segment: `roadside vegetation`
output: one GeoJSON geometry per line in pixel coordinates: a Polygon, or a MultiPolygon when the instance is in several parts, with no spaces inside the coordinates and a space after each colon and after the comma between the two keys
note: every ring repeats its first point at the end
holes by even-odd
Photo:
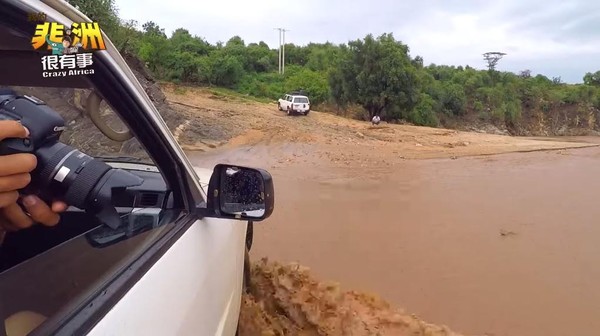
{"type": "Polygon", "coordinates": [[[425,65],[422,57],[410,54],[410,48],[390,34],[375,36],[370,35],[341,45],[329,43],[312,43],[305,46],[285,45],[286,59],[285,75],[278,74],[278,52],[263,42],[249,44],[236,35],[224,43],[211,44],[183,28],[178,29],[169,37],[156,22],[139,23],[120,19],[112,0],[99,1],[69,0],[91,18],[98,21],[122,53],[138,56],[157,79],[182,84],[221,88],[262,99],[275,100],[290,90],[304,89],[318,109],[365,120],[376,114],[389,122],[407,121],[416,125],[454,127],[464,122],[493,124],[513,134],[525,135],[529,134],[552,135],[566,128],[600,130],[600,70],[584,75],[583,84],[572,85],[563,83],[560,78],[549,78],[542,75],[532,76],[528,69],[518,73],[478,70],[468,66],[425,65]]]}

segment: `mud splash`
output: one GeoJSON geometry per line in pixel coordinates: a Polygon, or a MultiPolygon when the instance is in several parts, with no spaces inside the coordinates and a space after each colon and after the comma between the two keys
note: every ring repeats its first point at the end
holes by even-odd
{"type": "Polygon", "coordinates": [[[312,278],[308,268],[295,264],[284,265],[263,259],[253,265],[250,293],[244,296],[240,318],[240,336],[273,336],[286,335],[309,336],[366,335],[459,336],[444,326],[437,326],[426,323],[415,316],[394,308],[377,296],[353,291],[343,291],[337,283],[320,282],[312,278]]]}

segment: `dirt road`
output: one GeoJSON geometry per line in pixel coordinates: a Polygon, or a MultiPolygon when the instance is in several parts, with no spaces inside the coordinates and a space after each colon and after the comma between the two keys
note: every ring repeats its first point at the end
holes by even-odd
{"type": "MultiPolygon", "coordinates": [[[[595,335],[600,326],[600,285],[600,269],[596,266],[600,248],[596,241],[600,231],[594,220],[600,216],[594,191],[599,189],[600,149],[581,142],[538,141],[501,136],[394,125],[375,126],[315,112],[306,117],[286,117],[273,106],[212,96],[203,91],[189,91],[177,94],[167,88],[167,97],[187,113],[227,131],[229,138],[214,140],[212,147],[202,143],[184,143],[188,149],[202,150],[189,153],[195,164],[208,167],[218,162],[233,162],[266,168],[273,173],[276,186],[276,210],[271,218],[255,227],[254,261],[264,256],[283,262],[294,261],[309,267],[316,278],[340,281],[342,289],[373,293],[429,322],[450,326],[453,330],[471,335],[595,335]],[[470,155],[504,153],[572,147],[572,149],[466,157],[470,155]]],[[[341,305],[348,300],[339,298],[333,301],[341,305]]]]}

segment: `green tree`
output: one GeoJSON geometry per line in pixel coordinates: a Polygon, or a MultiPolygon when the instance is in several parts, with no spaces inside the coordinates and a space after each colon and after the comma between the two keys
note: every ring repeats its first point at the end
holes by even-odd
{"type": "Polygon", "coordinates": [[[462,115],[465,113],[466,97],[462,86],[454,83],[446,82],[443,86],[441,98],[441,104],[444,111],[449,114],[458,115],[462,115]]]}
{"type": "Polygon", "coordinates": [[[408,118],[411,122],[417,125],[435,127],[439,126],[439,120],[434,110],[435,102],[432,97],[423,92],[420,97],[419,101],[413,110],[409,113],[408,118]]]}
{"type": "Polygon", "coordinates": [[[138,50],[140,41],[143,34],[137,29],[138,25],[138,22],[134,20],[127,21],[122,21],[117,29],[110,34],[109,37],[115,46],[121,53],[128,54],[134,54],[138,50]]]}
{"type": "Polygon", "coordinates": [[[314,71],[322,71],[327,72],[336,64],[336,60],[341,56],[341,51],[339,46],[336,46],[330,43],[320,44],[316,44],[312,43],[314,44],[310,44],[305,48],[309,51],[308,54],[308,58],[306,62],[306,67],[314,71]]]}
{"type": "Polygon", "coordinates": [[[400,42],[395,40],[392,34],[384,34],[376,38],[369,34],[362,40],[351,41],[345,54],[345,58],[339,64],[339,69],[331,74],[337,80],[342,80],[341,91],[337,89],[331,91],[336,94],[335,101],[342,101],[346,99],[350,102],[358,103],[368,111],[370,117],[382,114],[387,107],[394,106],[409,110],[413,108],[417,101],[419,92],[419,87],[416,68],[412,64],[408,52],[408,47],[400,42]]]}
{"type": "Polygon", "coordinates": [[[109,36],[117,30],[120,25],[120,21],[118,15],[118,11],[114,0],[96,0],[92,1],[86,0],[68,0],[69,3],[79,10],[93,21],[99,23],[101,27],[109,36]]]}
{"type": "Polygon", "coordinates": [[[211,48],[210,44],[201,38],[196,36],[192,36],[189,31],[183,28],[177,28],[173,33],[170,39],[170,43],[173,49],[182,52],[189,52],[199,56],[208,55],[212,48],[211,48]]]}
{"type": "Polygon", "coordinates": [[[286,78],[285,83],[286,91],[298,90],[301,89],[305,91],[314,105],[317,105],[324,102],[329,98],[330,94],[328,82],[326,77],[322,72],[318,72],[305,68],[301,68],[292,75],[286,78]]]}
{"type": "Polygon", "coordinates": [[[244,67],[242,62],[235,56],[227,54],[227,52],[221,50],[213,53],[209,58],[208,68],[209,72],[208,79],[209,77],[209,83],[213,85],[228,87],[232,88],[240,81],[244,74],[244,67]]]}
{"type": "Polygon", "coordinates": [[[583,79],[585,85],[591,85],[600,86],[600,71],[596,71],[595,73],[591,73],[591,72],[586,73],[583,79]]]}
{"type": "Polygon", "coordinates": [[[418,69],[422,69],[423,67],[423,63],[424,61],[422,57],[421,56],[417,56],[412,60],[412,64],[418,69]]]}
{"type": "Polygon", "coordinates": [[[161,27],[152,21],[148,21],[142,25],[142,29],[145,35],[148,36],[156,36],[164,38],[167,38],[166,34],[163,28],[159,28],[161,27]]]}
{"type": "Polygon", "coordinates": [[[238,36],[234,36],[228,40],[225,46],[226,47],[231,47],[229,48],[238,47],[245,47],[245,43],[243,39],[242,38],[238,36]]]}
{"type": "Polygon", "coordinates": [[[166,78],[169,72],[168,65],[170,57],[173,52],[170,42],[167,38],[164,30],[151,21],[143,24],[143,34],[139,42],[138,55],[146,63],[148,67],[154,74],[160,78],[166,78]]]}
{"type": "Polygon", "coordinates": [[[285,59],[286,65],[298,65],[302,66],[306,65],[309,56],[309,52],[307,48],[300,47],[290,43],[290,44],[286,43],[285,48],[285,59]]]}
{"type": "Polygon", "coordinates": [[[187,51],[174,51],[170,53],[165,65],[169,68],[169,79],[191,83],[196,83],[200,81],[200,75],[198,71],[200,64],[200,58],[194,53],[187,51]]]}
{"type": "Polygon", "coordinates": [[[254,43],[250,44],[245,50],[247,59],[247,64],[246,71],[257,72],[267,72],[273,69],[275,64],[272,60],[273,53],[265,43],[261,41],[259,44],[254,43]]]}

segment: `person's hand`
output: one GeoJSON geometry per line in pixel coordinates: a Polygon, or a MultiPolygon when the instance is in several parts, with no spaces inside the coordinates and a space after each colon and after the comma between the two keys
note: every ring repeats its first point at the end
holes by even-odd
{"type": "MultiPolygon", "coordinates": [[[[33,154],[23,153],[18,153],[4,156],[0,156],[0,231],[14,231],[30,227],[35,222],[48,226],[53,226],[59,223],[60,218],[59,213],[66,210],[67,206],[64,202],[56,201],[49,205],[38,197],[34,195],[22,196],[22,203],[26,212],[17,204],[20,196],[18,190],[27,186],[31,180],[30,172],[34,170],[37,164],[36,158],[33,154]]],[[[19,123],[14,121],[0,121],[0,141],[9,138],[25,138],[29,136],[29,131],[19,123]]]]}

